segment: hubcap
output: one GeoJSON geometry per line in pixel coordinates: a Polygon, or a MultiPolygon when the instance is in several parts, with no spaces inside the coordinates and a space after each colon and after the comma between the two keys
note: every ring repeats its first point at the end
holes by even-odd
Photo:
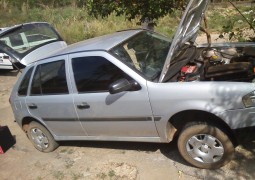
{"type": "Polygon", "coordinates": [[[214,163],[220,161],[223,156],[224,152],[224,148],[221,142],[216,138],[210,135],[203,134],[199,134],[199,135],[192,136],[188,141],[186,145],[187,152],[188,152],[191,157],[195,160],[199,162],[206,163],[214,163]]]}
{"type": "Polygon", "coordinates": [[[40,148],[40,149],[44,149],[48,148],[49,144],[48,138],[47,137],[41,130],[37,128],[33,128],[32,130],[31,128],[31,137],[36,146],[40,148]]]}

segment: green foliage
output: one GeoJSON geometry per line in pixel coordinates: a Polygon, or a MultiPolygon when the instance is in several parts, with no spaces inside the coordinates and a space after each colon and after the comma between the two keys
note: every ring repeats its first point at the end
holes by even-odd
{"type": "Polygon", "coordinates": [[[53,173],[53,177],[58,180],[60,180],[64,179],[64,175],[65,176],[63,172],[61,171],[54,171],[53,173]]]}
{"type": "Polygon", "coordinates": [[[53,25],[58,31],[66,42],[69,44],[73,43],[97,36],[103,35],[117,31],[125,29],[137,28],[140,27],[135,24],[137,20],[131,21],[127,21],[123,15],[118,17],[114,14],[112,14],[106,18],[103,19],[101,18],[96,19],[88,14],[86,8],[75,8],[71,6],[61,8],[47,8],[43,9],[39,8],[30,8],[29,11],[24,11],[17,9],[14,7],[9,7],[8,10],[0,11],[0,27],[6,27],[18,24],[29,22],[37,22],[44,21],[49,23],[53,25]]]}
{"type": "Polygon", "coordinates": [[[25,6],[30,8],[47,7],[61,7],[71,5],[78,5],[83,6],[86,2],[86,0],[1,0],[1,2],[4,2],[9,4],[15,7],[19,7],[21,9],[25,6]]]}
{"type": "Polygon", "coordinates": [[[90,13],[96,17],[106,17],[110,15],[111,13],[115,12],[117,16],[124,15],[126,16],[129,21],[138,17],[140,18],[140,22],[142,22],[147,18],[151,21],[156,20],[168,14],[173,12],[177,9],[179,9],[183,7],[186,1],[184,0],[156,0],[158,1],[152,0],[134,0],[130,1],[116,0],[87,0],[87,6],[90,13]]]}
{"type": "MultiPolygon", "coordinates": [[[[77,6],[70,5],[64,7],[52,8],[39,6],[34,8],[22,9],[7,3],[7,0],[0,0],[0,7],[3,9],[0,12],[0,27],[6,27],[18,24],[35,21],[46,21],[53,25],[59,32],[65,41],[69,44],[110,33],[126,29],[138,28],[141,26],[136,24],[140,20],[141,16],[137,17],[130,21],[126,18],[125,14],[117,16],[116,11],[104,18],[99,17],[95,18],[88,13],[87,7],[76,7],[79,5],[83,6],[84,4],[76,4],[77,6]]],[[[230,8],[226,9],[217,7],[218,8],[209,7],[209,10],[207,14],[210,32],[220,32],[224,35],[228,35],[229,31],[235,33],[231,40],[242,40],[243,37],[247,37],[247,35],[241,35],[246,33],[245,29],[249,29],[249,26],[235,10],[230,8]],[[236,32],[239,31],[239,34],[236,32]]],[[[154,30],[171,38],[174,34],[179,23],[182,11],[176,10],[173,12],[156,20],[157,25],[154,30]]],[[[254,24],[254,12],[248,13],[251,9],[250,5],[249,7],[242,7],[240,11],[245,12],[245,16],[254,24]]],[[[72,153],[68,150],[64,150],[60,153],[72,153]]],[[[20,0],[14,1],[19,3],[20,0]]],[[[84,3],[86,2],[81,0],[84,3]]]]}
{"type": "Polygon", "coordinates": [[[242,13],[245,17],[245,18],[241,15],[238,13],[233,14],[227,18],[226,24],[222,26],[222,28],[220,38],[224,38],[227,36],[230,41],[236,41],[236,40],[241,42],[248,41],[255,41],[255,28],[254,30],[255,24],[255,16],[254,7],[250,6],[252,7],[239,8],[242,13]]]}
{"type": "Polygon", "coordinates": [[[79,173],[73,173],[71,174],[72,176],[72,180],[84,179],[84,178],[83,174],[79,173]]]}
{"type": "Polygon", "coordinates": [[[97,173],[97,178],[103,179],[103,180],[108,176],[104,173],[99,173],[98,175],[97,173]]]}
{"type": "Polygon", "coordinates": [[[111,178],[115,176],[116,176],[116,175],[114,170],[110,170],[108,173],[108,176],[111,178]]]}

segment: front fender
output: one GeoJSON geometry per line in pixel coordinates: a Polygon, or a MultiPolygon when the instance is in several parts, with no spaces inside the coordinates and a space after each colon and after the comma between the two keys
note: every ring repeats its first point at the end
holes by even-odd
{"type": "MultiPolygon", "coordinates": [[[[148,82],[147,84],[153,115],[157,117],[161,117],[160,121],[155,121],[157,129],[162,141],[169,141],[169,134],[168,130],[170,118],[176,114],[183,111],[192,110],[200,111],[209,113],[214,115],[225,121],[228,126],[232,129],[238,127],[231,124],[237,124],[232,122],[227,114],[223,113],[230,110],[245,109],[242,101],[242,97],[250,92],[254,91],[255,87],[252,83],[228,82],[188,82],[182,83],[178,82],[164,83],[156,83],[148,82]]],[[[236,118],[235,121],[239,121],[236,118]]]]}

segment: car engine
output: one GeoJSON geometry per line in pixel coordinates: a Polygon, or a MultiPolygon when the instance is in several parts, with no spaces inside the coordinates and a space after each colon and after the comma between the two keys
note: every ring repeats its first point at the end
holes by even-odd
{"type": "Polygon", "coordinates": [[[255,47],[235,48],[230,47],[220,48],[213,48],[207,47],[209,48],[198,49],[199,54],[196,58],[181,68],[181,70],[177,76],[177,81],[181,82],[202,81],[230,81],[247,82],[251,82],[255,81],[255,47]]]}

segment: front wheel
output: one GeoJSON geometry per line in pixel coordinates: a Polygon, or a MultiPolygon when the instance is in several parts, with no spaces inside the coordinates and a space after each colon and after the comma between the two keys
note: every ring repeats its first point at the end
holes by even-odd
{"type": "Polygon", "coordinates": [[[194,166],[201,168],[208,169],[216,169],[221,167],[228,163],[232,158],[235,150],[233,144],[225,132],[218,128],[218,127],[206,124],[197,124],[191,123],[186,125],[180,134],[178,141],[178,148],[180,153],[185,160],[194,166]]]}
{"type": "Polygon", "coordinates": [[[33,121],[29,125],[27,134],[30,140],[36,149],[42,152],[51,152],[56,149],[59,145],[58,144],[53,137],[49,131],[42,125],[38,123],[33,121]]]}

